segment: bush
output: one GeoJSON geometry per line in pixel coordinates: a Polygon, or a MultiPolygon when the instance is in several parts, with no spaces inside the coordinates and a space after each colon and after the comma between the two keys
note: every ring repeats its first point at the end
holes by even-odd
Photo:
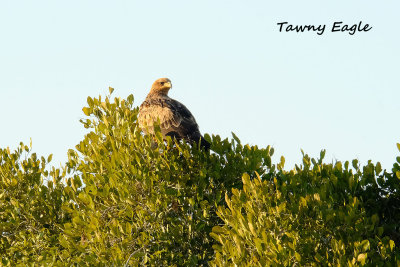
{"type": "Polygon", "coordinates": [[[349,170],[349,163],[323,164],[322,159],[317,162],[305,155],[301,166],[291,171],[283,171],[284,157],[278,165],[271,162],[272,148],[261,149],[256,146],[243,145],[234,134],[232,140],[206,135],[213,151],[209,152],[169,139],[165,143],[159,131],[153,136],[143,136],[137,124],[138,108],[133,108],[133,95],[121,100],[110,95],[104,99],[87,97],[88,106],[82,110],[89,117],[81,120],[88,133],[76,148],[68,150],[68,162],[60,169],[47,170],[46,165],[51,159],[38,158],[24,143],[13,154],[7,149],[1,149],[0,168],[1,181],[0,204],[0,250],[3,265],[13,266],[30,264],[63,266],[68,265],[124,265],[185,266],[208,265],[303,265],[356,264],[387,262],[395,265],[399,258],[399,185],[400,169],[398,164],[394,165],[393,173],[382,172],[379,165],[369,164],[361,171],[354,161],[355,169],[349,170]]]}
{"type": "Polygon", "coordinates": [[[214,226],[212,235],[220,244],[215,246],[216,256],[211,265],[225,266],[235,264],[239,266],[355,266],[367,264],[373,266],[399,266],[400,262],[399,236],[400,208],[400,176],[398,163],[394,163],[393,174],[383,172],[379,163],[375,165],[370,162],[361,171],[356,160],[352,164],[354,169],[349,169],[349,162],[330,164],[324,164],[322,160],[326,151],[322,151],[319,161],[303,154],[303,165],[290,171],[269,172],[254,179],[250,179],[248,174],[243,174],[243,190],[233,189],[232,197],[225,196],[227,207],[219,206],[217,214],[225,221],[223,226],[214,226]]]}
{"type": "Polygon", "coordinates": [[[57,251],[59,247],[58,234],[60,233],[64,223],[67,219],[60,209],[63,202],[63,186],[61,182],[62,174],[59,169],[45,170],[46,165],[51,159],[51,155],[46,159],[42,157],[39,159],[35,153],[30,153],[31,148],[21,143],[18,149],[13,153],[8,149],[0,149],[0,254],[2,258],[2,265],[14,266],[18,263],[23,263],[40,262],[46,265],[54,263],[57,256],[57,251]],[[52,179],[45,185],[43,179],[46,177],[52,179]],[[25,159],[20,158],[25,154],[25,159]]]}
{"type": "Polygon", "coordinates": [[[214,252],[212,246],[214,241],[209,235],[213,226],[222,222],[215,212],[217,205],[223,205],[224,191],[241,187],[241,173],[265,172],[262,167],[264,159],[270,160],[270,150],[246,146],[226,140],[221,140],[219,136],[205,136],[214,146],[214,153],[205,152],[183,143],[179,144],[169,139],[165,144],[159,131],[156,136],[143,136],[137,125],[138,108],[133,108],[133,97],[129,96],[126,101],[115,98],[111,104],[109,96],[102,102],[101,98],[88,98],[88,106],[83,109],[86,115],[92,117],[82,121],[85,127],[91,130],[77,146],[77,151],[70,150],[67,168],[69,178],[64,192],[71,201],[63,204],[62,209],[72,221],[64,224],[64,229],[59,238],[63,250],[60,257],[69,264],[75,263],[108,264],[112,262],[118,265],[128,263],[132,265],[145,264],[158,265],[192,265],[205,264],[212,259],[214,252]]]}

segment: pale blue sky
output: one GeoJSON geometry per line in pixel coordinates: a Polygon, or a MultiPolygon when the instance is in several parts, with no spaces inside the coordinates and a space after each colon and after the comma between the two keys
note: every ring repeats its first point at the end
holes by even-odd
{"type": "Polygon", "coordinates": [[[275,149],[275,162],[284,154],[288,170],[301,161],[300,148],[316,158],[322,148],[327,149],[327,161],[358,159],[364,164],[369,159],[381,162],[385,168],[391,168],[397,155],[396,142],[400,142],[400,96],[399,71],[400,53],[399,20],[400,0],[378,1],[355,0],[319,1],[237,1],[233,0],[171,1],[21,1],[1,0],[0,5],[0,120],[1,124],[0,147],[15,148],[20,140],[28,144],[31,137],[34,151],[43,156],[53,153],[53,164],[58,165],[66,160],[66,152],[81,140],[85,132],[78,119],[85,117],[81,110],[88,96],[106,95],[109,85],[115,88],[114,96],[125,97],[133,92],[137,106],[143,101],[153,81],[160,77],[169,77],[174,84],[170,96],[184,103],[196,117],[202,132],[229,137],[232,130],[245,143],[256,144],[262,147],[272,145],[275,149]],[[277,23],[284,21],[294,24],[326,24],[327,29],[321,37],[313,32],[301,33],[279,32],[277,23]],[[328,28],[337,20],[353,25],[361,20],[371,25],[372,30],[351,35],[344,33],[331,33],[328,28]]]}

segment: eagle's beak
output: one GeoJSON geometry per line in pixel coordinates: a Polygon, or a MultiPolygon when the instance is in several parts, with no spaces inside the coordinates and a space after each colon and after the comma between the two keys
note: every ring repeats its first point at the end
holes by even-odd
{"type": "Polygon", "coordinates": [[[171,82],[167,82],[166,84],[165,82],[165,87],[170,88],[168,89],[172,88],[172,86],[171,82]]]}

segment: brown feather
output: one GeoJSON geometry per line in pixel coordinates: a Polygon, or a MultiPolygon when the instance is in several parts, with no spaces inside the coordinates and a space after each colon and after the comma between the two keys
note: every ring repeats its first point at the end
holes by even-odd
{"type": "Polygon", "coordinates": [[[167,96],[169,90],[172,86],[170,80],[166,78],[162,78],[155,81],[147,97],[140,107],[138,120],[140,128],[146,133],[154,134],[154,123],[159,120],[160,122],[161,133],[165,136],[171,136],[177,138],[178,140],[183,139],[193,143],[197,143],[200,141],[202,147],[205,147],[208,151],[210,145],[201,134],[195,118],[187,108],[181,103],[167,96]]]}

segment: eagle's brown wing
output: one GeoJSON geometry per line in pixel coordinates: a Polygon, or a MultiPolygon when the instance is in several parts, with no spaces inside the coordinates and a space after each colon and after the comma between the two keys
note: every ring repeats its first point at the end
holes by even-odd
{"type": "Polygon", "coordinates": [[[183,139],[192,142],[199,142],[201,139],[201,144],[208,149],[210,145],[201,135],[196,120],[189,110],[181,103],[168,97],[161,98],[147,98],[142,104],[140,108],[138,122],[139,120],[139,125],[145,132],[154,133],[154,124],[159,118],[160,122],[161,133],[165,136],[169,136],[177,138],[178,140],[183,139]]]}

